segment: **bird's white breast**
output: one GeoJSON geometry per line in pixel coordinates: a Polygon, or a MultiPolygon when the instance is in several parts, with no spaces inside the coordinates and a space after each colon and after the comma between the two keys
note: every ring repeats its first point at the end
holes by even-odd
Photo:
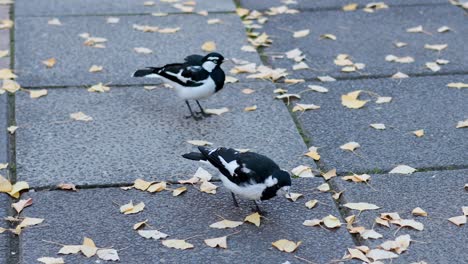
{"type": "Polygon", "coordinates": [[[277,179],[273,179],[271,176],[264,182],[266,183],[260,183],[248,184],[240,186],[230,181],[228,178],[221,174],[220,177],[221,181],[222,181],[224,186],[232,192],[246,199],[253,200],[260,200],[263,192],[267,187],[270,187],[277,183],[277,179]]]}
{"type": "Polygon", "coordinates": [[[174,82],[170,82],[171,85],[174,86],[176,92],[179,97],[185,100],[192,99],[196,100],[208,97],[215,93],[216,84],[214,82],[210,76],[208,79],[204,80],[202,85],[198,86],[190,87],[185,87],[178,84],[174,82]]]}

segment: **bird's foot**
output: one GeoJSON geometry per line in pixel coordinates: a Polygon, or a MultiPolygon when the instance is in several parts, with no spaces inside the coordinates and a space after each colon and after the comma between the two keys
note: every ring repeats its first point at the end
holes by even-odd
{"type": "Polygon", "coordinates": [[[208,113],[207,113],[203,111],[199,112],[196,112],[196,114],[198,114],[204,117],[209,117],[213,115],[208,113]]]}
{"type": "Polygon", "coordinates": [[[203,119],[203,117],[195,114],[192,115],[184,116],[185,119],[187,119],[191,118],[195,120],[195,121],[199,121],[203,119]]]}
{"type": "Polygon", "coordinates": [[[266,215],[267,213],[265,211],[261,210],[257,203],[257,201],[254,201],[255,207],[256,208],[252,208],[252,211],[255,212],[259,213],[261,215],[266,215]]]}

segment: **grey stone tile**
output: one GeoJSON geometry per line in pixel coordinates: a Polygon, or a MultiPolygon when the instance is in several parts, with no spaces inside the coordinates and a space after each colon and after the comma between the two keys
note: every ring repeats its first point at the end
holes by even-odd
{"type": "MultiPolygon", "coordinates": [[[[252,203],[242,201],[239,208],[233,207],[230,194],[222,186],[216,195],[202,193],[189,185],[187,193],[173,198],[170,192],[152,194],[134,190],[124,191],[116,188],[83,190],[75,193],[55,191],[30,193],[36,203],[27,209],[26,215],[45,218],[44,227],[26,229],[21,238],[22,259],[29,264],[41,256],[55,256],[61,247],[42,241],[47,240],[67,244],[80,244],[84,236],[92,238],[98,247],[111,246],[117,249],[127,248],[119,252],[122,263],[204,263],[208,262],[219,263],[282,263],[288,260],[292,263],[302,263],[294,258],[294,254],[317,263],[325,263],[342,257],[347,247],[353,247],[353,242],[345,229],[329,230],[302,226],[302,221],[311,218],[321,218],[329,214],[339,215],[328,194],[309,193],[307,190],[321,184],[321,179],[293,180],[294,191],[304,192],[305,197],[293,203],[282,197],[278,197],[260,204],[267,214],[259,228],[247,223],[233,229],[222,230],[210,228],[210,224],[221,220],[218,215],[230,220],[242,221],[251,211],[252,203]],[[170,235],[171,239],[182,239],[197,236],[187,241],[194,245],[194,249],[184,251],[165,248],[160,241],[147,240],[139,236],[132,228],[133,224],[146,219],[150,225],[170,235]],[[286,239],[303,242],[296,252],[292,254],[284,253],[272,248],[271,243],[279,239],[286,239]],[[203,239],[228,235],[237,231],[241,232],[228,238],[228,250],[210,248],[203,243],[203,239]],[[117,204],[127,204],[132,199],[134,203],[143,201],[146,206],[143,212],[135,215],[122,215],[117,204]],[[306,199],[317,199],[333,207],[322,205],[310,210],[304,206],[306,199]]],[[[94,263],[95,257],[87,260],[81,255],[66,255],[64,261],[72,263],[94,263]]]]}
{"type": "Polygon", "coordinates": [[[375,13],[330,11],[318,12],[304,12],[292,15],[280,15],[271,17],[265,27],[266,32],[272,36],[273,44],[264,51],[268,56],[298,48],[303,51],[306,56],[306,63],[314,70],[306,70],[292,71],[293,61],[288,59],[281,59],[269,60],[276,67],[286,68],[291,72],[290,78],[300,78],[313,79],[318,76],[329,75],[342,78],[370,76],[390,76],[400,71],[410,75],[419,74],[432,74],[433,72],[424,65],[428,62],[434,62],[438,59],[443,59],[451,61],[446,65],[442,65],[439,73],[452,73],[467,72],[467,62],[464,58],[464,44],[468,39],[468,28],[463,26],[468,22],[468,18],[453,5],[435,6],[396,7],[375,13]],[[342,67],[335,65],[334,60],[338,54],[348,54],[354,63],[363,63],[367,66],[358,72],[345,73],[341,71],[342,67]],[[414,63],[398,63],[385,61],[386,55],[394,55],[399,57],[410,56],[414,58],[414,63]],[[306,37],[295,39],[290,32],[284,30],[296,31],[309,28],[312,32],[306,37]],[[440,52],[423,48],[427,44],[448,44],[448,48],[440,52]],[[424,30],[431,34],[415,33],[407,33],[406,29],[422,25],[424,30]],[[452,32],[438,33],[437,29],[443,25],[453,28],[452,32]],[[337,37],[336,41],[319,38],[323,34],[333,34],[337,37]],[[405,47],[397,48],[393,43],[401,41],[409,44],[405,47]]]}
{"type": "MultiPolygon", "coordinates": [[[[8,143],[7,145],[8,134],[7,130],[8,124],[7,113],[8,103],[8,95],[6,94],[2,94],[4,95],[0,95],[0,147],[0,163],[4,163],[8,162],[8,155],[7,157],[8,149],[8,143]]],[[[0,174],[6,174],[4,173],[3,173],[0,170],[0,174]]]]}
{"type": "MultiPolygon", "coordinates": [[[[341,9],[342,6],[352,3],[357,3],[359,9],[363,8],[369,3],[379,1],[359,0],[350,1],[336,0],[296,0],[297,4],[291,4],[287,6],[292,9],[307,10],[317,10],[334,8],[335,9],[341,9]]],[[[259,10],[266,10],[271,7],[275,7],[279,6],[284,5],[283,1],[277,0],[239,0],[241,6],[245,8],[259,10]]],[[[447,4],[447,2],[443,0],[392,0],[388,1],[383,1],[391,8],[395,7],[393,6],[398,6],[430,4],[447,4]]]]}
{"type": "MultiPolygon", "coordinates": [[[[167,63],[182,62],[184,57],[191,54],[204,54],[200,46],[207,41],[214,41],[217,45],[218,51],[228,58],[233,57],[259,63],[258,53],[249,53],[240,50],[241,46],[247,43],[246,39],[245,30],[238,16],[234,14],[217,14],[208,17],[196,15],[177,15],[165,17],[139,16],[122,16],[119,24],[106,24],[106,17],[61,17],[62,26],[52,26],[47,24],[48,18],[16,18],[16,46],[15,67],[19,74],[19,82],[24,86],[56,86],[91,85],[100,82],[116,84],[128,84],[157,83],[157,79],[146,79],[130,77],[135,70],[142,67],[163,65],[167,63]],[[138,31],[131,28],[135,24],[157,26],[162,28],[169,27],[182,27],[179,32],[172,34],[150,33],[138,31]],[[84,46],[84,40],[77,35],[88,31],[92,36],[107,38],[106,48],[102,49],[84,46]],[[51,57],[56,58],[57,62],[54,68],[48,69],[40,62],[51,57]],[[137,47],[145,47],[153,50],[153,55],[137,54],[133,49],[137,47]],[[103,72],[97,73],[88,73],[89,68],[94,64],[104,66],[103,72]],[[220,18],[224,24],[207,25],[208,18],[220,18]]],[[[227,72],[234,64],[226,62],[223,67],[227,72]]]]}
{"type": "MultiPolygon", "coordinates": [[[[7,263],[7,260],[10,254],[10,238],[11,234],[9,232],[5,232],[1,234],[0,235],[0,263],[7,263]]],[[[11,202],[9,198],[8,199],[7,194],[2,193],[0,197],[0,217],[2,220],[0,226],[0,227],[5,228],[9,228],[8,223],[7,221],[3,221],[3,218],[9,215],[8,213],[10,206],[11,202]]]]}
{"type": "Polygon", "coordinates": [[[464,247],[468,243],[467,226],[458,227],[448,221],[448,218],[462,215],[462,206],[468,206],[468,196],[463,187],[468,181],[468,170],[454,170],[452,171],[435,171],[416,173],[409,175],[386,174],[382,175],[372,175],[369,186],[364,184],[346,183],[341,179],[334,180],[345,190],[343,197],[348,202],[366,202],[376,204],[382,208],[378,210],[364,211],[358,218],[358,224],[370,229],[373,225],[374,219],[384,212],[398,212],[403,219],[414,219],[424,224],[424,230],[420,231],[404,228],[397,232],[397,227],[393,225],[389,228],[376,224],[374,229],[383,235],[383,239],[373,240],[364,240],[365,244],[374,247],[387,240],[393,240],[398,235],[410,234],[413,241],[407,252],[403,253],[399,258],[395,259],[390,263],[410,263],[424,260],[428,263],[467,263],[468,255],[464,247]],[[428,217],[411,216],[411,212],[415,207],[420,207],[428,213],[428,217]]]}
{"type": "MultiPolygon", "coordinates": [[[[468,76],[454,75],[453,76],[423,77],[395,80],[395,79],[377,79],[346,81],[342,81],[331,83],[306,83],[320,85],[329,88],[329,92],[324,94],[313,92],[302,93],[301,103],[312,103],[322,106],[319,110],[309,111],[302,114],[297,112],[299,120],[310,139],[312,145],[317,146],[322,157],[321,161],[326,168],[336,167],[340,172],[362,172],[376,169],[388,171],[400,164],[405,164],[416,168],[457,167],[468,165],[467,139],[466,129],[456,129],[457,122],[468,118],[468,107],[466,103],[468,96],[468,91],[445,87],[450,82],[467,82],[468,76]],[[341,95],[348,93],[357,90],[364,90],[359,99],[370,100],[362,109],[347,109],[341,103],[341,95]],[[339,146],[352,141],[358,142],[361,146],[354,154],[348,151],[340,150],[339,146]],[[377,95],[393,97],[391,103],[383,104],[375,104],[377,95]],[[384,130],[377,130],[369,126],[373,123],[383,123],[388,127],[384,130]],[[420,129],[425,129],[425,136],[418,138],[411,132],[420,129]]],[[[289,90],[296,92],[306,89],[306,84],[289,90]]]]}
{"type": "MultiPolygon", "coordinates": [[[[15,2],[15,16],[41,16],[80,15],[109,14],[146,14],[154,12],[178,13],[182,11],[173,7],[173,3],[168,3],[157,1],[152,1],[156,4],[152,6],[144,6],[144,0],[139,1],[131,0],[106,0],[96,1],[88,0],[80,1],[68,0],[64,1],[44,0],[20,0],[15,2]]],[[[206,10],[210,12],[225,12],[234,11],[235,7],[233,1],[227,0],[200,0],[196,1],[195,12],[206,10]]]]}
{"type": "MultiPolygon", "coordinates": [[[[310,159],[301,157],[306,148],[284,104],[272,98],[273,86],[263,82],[228,85],[216,95],[200,102],[206,108],[215,108],[228,107],[230,112],[198,121],[184,118],[189,112],[183,100],[178,100],[174,92],[167,89],[145,90],[141,87],[113,88],[106,94],[89,93],[86,89],[76,88],[50,89],[47,96],[36,100],[30,99],[26,93],[18,94],[16,100],[16,119],[20,128],[16,131],[17,161],[17,174],[19,179],[28,181],[32,186],[52,185],[65,181],[81,184],[106,184],[124,182],[132,182],[137,177],[160,179],[180,179],[193,174],[199,164],[182,158],[182,154],[195,149],[187,140],[207,140],[217,146],[225,146],[237,148],[248,148],[271,157],[285,168],[291,169],[303,163],[312,163],[310,159]],[[72,122],[68,115],[80,111],[94,118],[92,122],[72,122]],[[248,96],[240,91],[248,87],[258,91],[248,96]],[[251,112],[243,112],[244,107],[258,105],[258,110],[251,112]]],[[[196,104],[191,102],[195,110],[196,104]]]]}

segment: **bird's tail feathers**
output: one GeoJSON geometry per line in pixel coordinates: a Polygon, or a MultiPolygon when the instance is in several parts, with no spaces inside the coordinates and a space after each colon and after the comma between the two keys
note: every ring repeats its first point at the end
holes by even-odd
{"type": "Polygon", "coordinates": [[[159,68],[143,68],[145,69],[140,69],[136,71],[133,73],[132,77],[148,77],[153,74],[157,74],[159,68]]]}
{"type": "Polygon", "coordinates": [[[182,157],[183,157],[190,160],[201,161],[206,161],[207,159],[203,154],[195,152],[190,152],[192,153],[183,154],[182,157]]]}

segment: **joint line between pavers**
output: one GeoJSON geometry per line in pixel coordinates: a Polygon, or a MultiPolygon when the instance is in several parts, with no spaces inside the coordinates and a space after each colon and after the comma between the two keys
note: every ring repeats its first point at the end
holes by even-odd
{"type": "MultiPolygon", "coordinates": [[[[113,16],[122,17],[127,16],[125,17],[140,16],[152,16],[150,15],[154,12],[145,12],[141,13],[112,13],[90,14],[59,14],[37,15],[19,15],[16,17],[21,18],[34,18],[53,17],[53,16],[61,18],[70,17],[102,17],[113,16]]],[[[199,16],[197,13],[193,12],[189,13],[183,12],[167,12],[168,16],[177,15],[195,15],[199,16]]],[[[235,11],[212,11],[208,13],[211,14],[235,14],[235,11]]]]}

